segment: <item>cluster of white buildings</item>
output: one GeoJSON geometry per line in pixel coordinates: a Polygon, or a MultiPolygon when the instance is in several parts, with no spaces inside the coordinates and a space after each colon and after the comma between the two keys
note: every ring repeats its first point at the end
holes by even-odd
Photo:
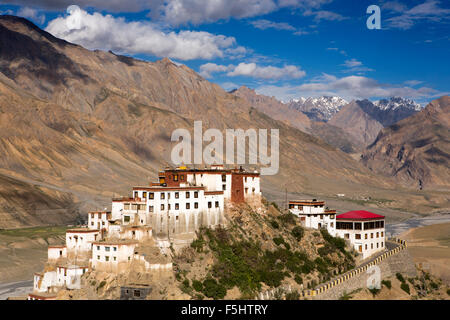
{"type": "Polygon", "coordinates": [[[362,210],[356,211],[351,211],[337,215],[335,210],[330,210],[325,207],[324,201],[320,201],[314,200],[295,200],[289,201],[289,209],[291,213],[298,217],[304,227],[315,229],[326,229],[330,235],[340,237],[348,241],[359,254],[365,259],[370,256],[385,249],[385,217],[374,213],[362,210]]]}
{"type": "Polygon", "coordinates": [[[214,227],[223,223],[223,212],[227,203],[261,201],[260,176],[258,172],[248,172],[242,169],[225,169],[220,165],[202,169],[192,169],[184,167],[168,168],[160,172],[158,182],[145,186],[133,187],[131,197],[116,198],[112,200],[111,211],[88,212],[87,227],[66,230],[66,244],[61,246],[49,246],[48,251],[48,262],[43,272],[35,274],[33,293],[29,294],[28,299],[54,299],[61,288],[75,289],[80,288],[82,274],[90,270],[117,273],[125,271],[131,266],[149,273],[158,270],[171,270],[172,264],[168,259],[164,259],[165,249],[177,239],[184,239],[192,240],[196,230],[203,226],[214,227]],[[157,258],[154,252],[155,247],[159,254],[157,258]]]}
{"type": "MultiPolygon", "coordinates": [[[[48,261],[43,272],[35,274],[33,293],[29,294],[28,299],[55,299],[57,293],[61,288],[76,289],[81,287],[81,278],[86,272],[93,270],[111,273],[120,273],[130,269],[150,272],[172,269],[172,263],[165,256],[167,248],[179,241],[187,245],[194,237],[195,233],[201,226],[214,227],[224,223],[224,211],[228,203],[261,202],[260,177],[258,172],[248,172],[242,169],[224,169],[222,165],[202,169],[195,169],[183,167],[167,168],[159,173],[158,181],[147,186],[139,186],[133,187],[131,196],[112,199],[111,211],[99,211],[89,212],[87,227],[66,230],[66,245],[48,247],[48,261]]],[[[326,229],[331,235],[345,238],[365,258],[384,249],[385,243],[384,217],[367,211],[353,211],[337,215],[335,210],[326,209],[324,201],[311,200],[295,200],[289,202],[289,210],[298,217],[304,227],[315,229],[326,229]]]]}

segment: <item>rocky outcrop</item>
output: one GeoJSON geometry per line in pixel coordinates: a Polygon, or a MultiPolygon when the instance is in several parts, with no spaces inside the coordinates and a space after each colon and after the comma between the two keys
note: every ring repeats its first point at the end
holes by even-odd
{"type": "Polygon", "coordinates": [[[445,189],[450,187],[450,113],[450,96],[446,96],[433,101],[422,111],[389,127],[382,130],[375,141],[367,148],[362,157],[362,163],[379,174],[396,177],[399,182],[420,189],[426,188],[445,189]]]}

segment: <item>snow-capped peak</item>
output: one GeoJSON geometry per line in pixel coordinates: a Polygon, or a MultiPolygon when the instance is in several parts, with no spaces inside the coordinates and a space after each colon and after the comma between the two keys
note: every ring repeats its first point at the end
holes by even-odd
{"type": "Polygon", "coordinates": [[[323,96],[321,97],[311,97],[307,98],[301,97],[300,98],[291,100],[290,107],[301,111],[306,114],[312,119],[318,121],[328,121],[335,114],[345,105],[348,103],[345,99],[337,96],[323,96]]]}
{"type": "Polygon", "coordinates": [[[373,102],[375,106],[382,110],[395,110],[399,108],[403,108],[416,111],[420,111],[422,109],[421,105],[409,99],[400,97],[392,97],[388,99],[383,99],[373,102]]]}

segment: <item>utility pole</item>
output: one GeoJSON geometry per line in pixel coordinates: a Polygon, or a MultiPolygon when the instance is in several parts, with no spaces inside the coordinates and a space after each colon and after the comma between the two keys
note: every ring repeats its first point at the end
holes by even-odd
{"type": "Polygon", "coordinates": [[[287,202],[288,204],[287,197],[287,184],[285,184],[285,210],[289,209],[288,208],[288,206],[287,202]]]}

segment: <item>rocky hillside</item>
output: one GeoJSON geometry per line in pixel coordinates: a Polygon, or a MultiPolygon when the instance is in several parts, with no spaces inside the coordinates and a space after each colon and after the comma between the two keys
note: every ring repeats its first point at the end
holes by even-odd
{"type": "Polygon", "coordinates": [[[310,132],[311,121],[305,114],[294,109],[289,108],[286,104],[284,104],[273,97],[269,97],[264,95],[258,94],[252,89],[242,85],[241,87],[230,92],[231,93],[249,102],[251,106],[273,118],[273,119],[281,121],[304,132],[310,132]]]}
{"type": "Polygon", "coordinates": [[[273,97],[269,97],[261,94],[257,94],[255,91],[244,86],[229,92],[246,100],[251,106],[273,118],[283,122],[306,133],[310,134],[339,149],[347,153],[353,153],[363,150],[363,144],[346,132],[341,128],[329,124],[322,121],[314,121],[313,117],[311,121],[304,112],[297,108],[292,107],[292,102],[289,104],[284,104],[273,97]]]}
{"type": "Polygon", "coordinates": [[[356,252],[347,249],[344,239],[332,237],[325,231],[303,229],[292,214],[279,211],[276,206],[264,202],[263,206],[251,206],[247,204],[229,208],[225,214],[227,223],[223,228],[211,229],[202,229],[193,243],[179,252],[173,252],[171,258],[174,264],[174,270],[166,273],[152,274],[131,268],[119,275],[107,274],[93,271],[86,274],[82,280],[85,287],[81,290],[63,291],[58,294],[59,299],[117,299],[120,294],[120,286],[129,285],[149,286],[152,292],[146,299],[254,299],[259,292],[290,285],[294,292],[313,287],[335,275],[346,271],[353,267],[358,259],[356,252]]]}
{"type": "Polygon", "coordinates": [[[404,184],[420,189],[425,188],[443,189],[447,191],[450,185],[450,96],[445,96],[431,102],[420,112],[393,125],[382,130],[374,142],[367,149],[362,158],[362,162],[369,168],[380,174],[395,177],[404,184]]]}
{"type": "Polygon", "coordinates": [[[252,107],[247,101],[226,92],[220,87],[206,80],[186,66],[178,66],[167,59],[154,62],[142,61],[101,51],[92,51],[56,38],[24,19],[11,16],[0,16],[0,165],[0,173],[20,183],[18,194],[27,194],[27,189],[45,193],[45,206],[22,197],[11,198],[7,196],[0,197],[0,227],[55,223],[55,219],[50,214],[42,214],[46,206],[55,211],[60,210],[61,221],[68,221],[84,210],[108,206],[110,196],[127,193],[130,186],[148,183],[160,168],[170,162],[170,153],[173,145],[170,141],[171,132],[178,128],[193,129],[193,121],[202,119],[204,128],[278,128],[280,132],[280,170],[278,175],[263,177],[263,191],[267,193],[281,189],[289,180],[289,191],[328,194],[357,192],[362,185],[375,189],[396,188],[391,182],[378,178],[366,168],[342,152],[314,137],[274,119],[252,107]]]}
{"type": "Polygon", "coordinates": [[[365,111],[374,105],[368,100],[363,100],[361,101],[353,101],[342,108],[338,113],[334,115],[328,123],[337,127],[341,128],[355,139],[356,139],[365,146],[373,142],[381,129],[384,128],[382,124],[365,111]]]}
{"type": "Polygon", "coordinates": [[[378,121],[384,125],[382,126],[388,126],[393,124],[418,112],[422,109],[420,105],[416,103],[412,100],[399,97],[392,97],[388,99],[382,99],[373,103],[375,107],[367,110],[366,111],[374,117],[378,121]]]}

